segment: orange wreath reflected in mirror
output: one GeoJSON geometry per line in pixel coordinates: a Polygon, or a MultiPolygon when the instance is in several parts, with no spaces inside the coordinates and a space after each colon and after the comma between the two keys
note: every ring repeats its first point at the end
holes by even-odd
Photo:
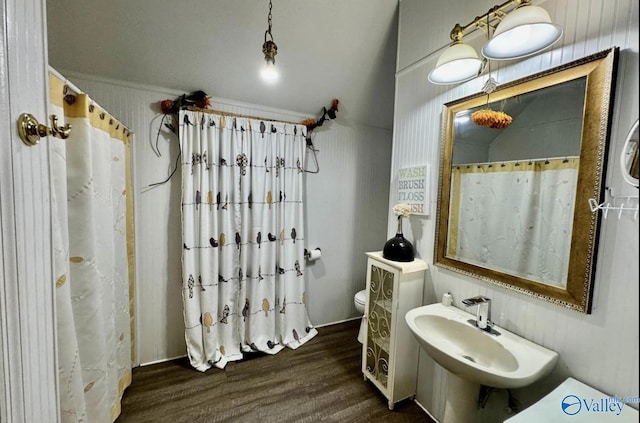
{"type": "Polygon", "coordinates": [[[473,122],[477,125],[481,126],[485,126],[496,129],[501,129],[506,127],[512,123],[512,117],[505,113],[500,111],[496,111],[489,109],[482,109],[472,113],[471,118],[473,122]]]}

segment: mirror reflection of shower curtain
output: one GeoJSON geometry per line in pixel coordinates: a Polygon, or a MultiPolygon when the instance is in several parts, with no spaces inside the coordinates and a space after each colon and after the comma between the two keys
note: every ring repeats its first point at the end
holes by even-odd
{"type": "Polygon", "coordinates": [[[64,82],[50,73],[50,111],[73,126],[68,140],[49,137],[52,189],[54,257],[58,359],[59,395],[62,422],[113,422],[120,413],[121,400],[124,390],[131,382],[131,357],[129,261],[133,257],[131,227],[128,218],[126,164],[128,160],[129,134],[125,128],[97,106],[84,93],[63,99],[64,82]]]}
{"type": "Polygon", "coordinates": [[[566,285],[579,160],[574,157],[527,162],[511,162],[484,164],[469,164],[454,166],[452,180],[450,219],[447,249],[447,255],[461,261],[555,286],[562,287],[566,285]]]}
{"type": "Polygon", "coordinates": [[[274,354],[285,347],[296,348],[312,338],[317,332],[309,322],[305,287],[303,175],[305,151],[305,126],[192,111],[180,111],[179,128],[182,159],[183,304],[188,355],[193,368],[204,371],[213,366],[223,368],[227,362],[241,359],[243,352],[259,351],[274,354]]]}

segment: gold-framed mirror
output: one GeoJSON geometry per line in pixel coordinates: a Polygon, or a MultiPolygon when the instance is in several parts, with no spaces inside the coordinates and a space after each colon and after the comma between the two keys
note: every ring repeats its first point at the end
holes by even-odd
{"type": "Polygon", "coordinates": [[[618,48],[612,49],[499,86],[489,95],[483,92],[445,104],[443,110],[438,202],[436,221],[434,263],[438,266],[506,287],[584,313],[590,313],[600,214],[591,212],[588,201],[591,197],[601,201],[603,194],[602,180],[607,155],[618,48]],[[512,119],[512,123],[501,129],[478,126],[470,118],[473,112],[488,108],[507,113],[512,119]]]}

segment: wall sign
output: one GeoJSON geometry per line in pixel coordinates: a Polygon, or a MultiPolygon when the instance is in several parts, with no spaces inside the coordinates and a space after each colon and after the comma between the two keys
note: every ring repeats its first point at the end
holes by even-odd
{"type": "Polygon", "coordinates": [[[429,216],[428,199],[428,192],[427,183],[428,165],[420,166],[400,169],[398,183],[398,202],[410,205],[412,210],[412,214],[429,216]]]}

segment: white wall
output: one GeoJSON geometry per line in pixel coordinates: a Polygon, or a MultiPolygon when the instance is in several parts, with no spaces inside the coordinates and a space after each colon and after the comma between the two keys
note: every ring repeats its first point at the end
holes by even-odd
{"type": "Polygon", "coordinates": [[[364,252],[381,250],[387,238],[385,233],[388,202],[389,171],[391,154],[391,131],[368,127],[350,127],[331,123],[328,129],[318,133],[314,143],[319,150],[320,174],[306,174],[307,212],[307,245],[312,248],[321,247],[322,259],[307,265],[310,298],[309,307],[311,321],[315,324],[326,324],[357,316],[353,301],[354,294],[365,287],[367,261],[364,252]]]}
{"type": "MultiPolygon", "coordinates": [[[[307,215],[306,248],[322,248],[322,259],[308,265],[305,273],[308,286],[310,319],[315,326],[357,317],[352,295],[365,286],[366,251],[380,250],[386,240],[385,233],[391,149],[391,131],[352,124],[338,113],[337,119],[328,122],[313,135],[321,171],[317,174],[306,174],[307,215]]],[[[159,102],[167,98],[172,99],[183,93],[167,89],[96,78],[58,69],[61,73],[134,131],[134,180],[136,224],[136,293],[137,347],[139,363],[145,364],[186,355],[182,309],[181,280],[180,176],[179,172],[166,184],[151,188],[149,184],[163,181],[174,167],[178,148],[176,139],[161,136],[159,142],[160,157],[156,157],[152,150],[160,123],[159,102]]],[[[308,116],[286,111],[214,98],[212,107],[218,110],[297,122],[308,116]]],[[[316,166],[308,156],[308,170],[316,166]]]]}
{"type": "MultiPolygon", "coordinates": [[[[525,407],[540,398],[567,377],[572,376],[608,394],[623,396],[638,396],[639,307],[638,221],[626,213],[619,219],[610,216],[601,224],[592,314],[585,315],[494,285],[433,266],[435,222],[433,218],[410,217],[410,229],[405,234],[414,244],[420,257],[430,263],[425,286],[425,304],[435,302],[445,292],[451,292],[458,306],[461,299],[480,294],[492,298],[494,320],[503,327],[560,353],[559,362],[551,375],[528,388],[515,390],[514,395],[525,407]]],[[[494,5],[494,0],[476,1],[472,7],[466,0],[453,0],[439,6],[420,0],[401,0],[392,169],[392,185],[399,168],[425,163],[431,164],[431,216],[436,210],[442,104],[480,91],[486,76],[455,86],[436,86],[428,83],[427,76],[435,64],[439,49],[447,44],[449,31],[456,22],[467,23],[494,5]]],[[[493,75],[499,82],[506,82],[616,46],[621,48],[613,113],[611,140],[605,184],[617,194],[637,195],[639,191],[624,184],[616,164],[626,133],[638,116],[638,2],[634,0],[558,0],[539,2],[565,31],[563,39],[549,51],[521,61],[504,63],[493,75]]],[[[420,361],[417,400],[439,419],[443,416],[447,374],[422,351],[420,361]]],[[[478,421],[503,421],[504,392],[495,395],[486,408],[478,413],[478,421]]],[[[485,35],[477,31],[464,39],[475,47],[481,47],[485,35]]],[[[392,231],[396,219],[388,218],[388,232],[392,231]]],[[[392,189],[388,198],[395,198],[392,189]]]]}

